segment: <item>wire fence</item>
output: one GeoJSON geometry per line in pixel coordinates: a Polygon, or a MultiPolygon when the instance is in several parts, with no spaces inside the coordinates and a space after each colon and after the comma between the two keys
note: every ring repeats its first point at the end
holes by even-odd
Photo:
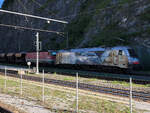
{"type": "MultiPolygon", "coordinates": [[[[101,82],[90,84],[95,81],[93,80],[86,80],[87,84],[80,78],[78,73],[76,73],[75,82],[74,88],[66,87],[66,85],[62,86],[60,86],[49,84],[46,83],[47,79],[47,77],[43,70],[42,74],[41,74],[41,82],[38,82],[26,80],[23,79],[23,71],[21,68],[20,73],[21,74],[17,74],[18,78],[14,78],[9,76],[6,76],[10,74],[7,70],[7,68],[5,68],[5,75],[0,77],[0,88],[1,93],[5,93],[13,95],[18,95],[22,97],[22,98],[26,98],[31,100],[33,101],[37,101],[40,103],[45,105],[53,111],[54,109],[63,112],[73,112],[80,113],[96,111],[97,112],[123,112],[120,110],[124,109],[123,110],[131,113],[136,110],[133,107],[133,98],[139,97],[144,98],[144,95],[139,91],[142,91],[142,88],[134,88],[133,85],[132,81],[132,77],[129,78],[129,84],[124,85],[118,84],[113,81],[113,82],[102,80],[101,81],[101,82]],[[109,101],[104,102],[103,99],[105,100],[109,96],[115,100],[109,100],[112,101],[116,101],[118,98],[118,102],[126,102],[127,106],[125,105],[126,106],[119,105],[120,107],[119,109],[117,104],[113,102],[108,105],[109,101]],[[86,93],[80,89],[88,90],[86,93]],[[89,81],[92,82],[88,85],[87,85],[89,81]],[[108,96],[105,96],[107,92],[108,96]],[[104,95],[99,95],[100,93],[104,95]],[[97,95],[96,97],[94,96],[97,95]]],[[[74,83],[71,78],[69,83],[74,83]]],[[[40,75],[36,75],[37,77],[40,76],[40,75]]],[[[67,82],[70,80],[66,81],[67,82]]]]}

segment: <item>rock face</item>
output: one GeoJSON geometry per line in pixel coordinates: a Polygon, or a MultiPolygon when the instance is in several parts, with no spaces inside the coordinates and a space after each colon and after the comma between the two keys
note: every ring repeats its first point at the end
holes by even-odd
{"type": "MultiPolygon", "coordinates": [[[[76,16],[80,7],[80,2],[76,3],[72,0],[23,0],[15,0],[17,1],[6,0],[3,5],[3,9],[9,10],[17,12],[22,12],[24,13],[36,15],[44,17],[53,18],[62,20],[66,20],[70,22],[75,17],[73,16],[68,19],[63,19],[64,16],[75,14],[76,16]]],[[[35,46],[34,45],[36,31],[25,30],[16,28],[17,29],[12,28],[0,27],[0,37],[1,35],[0,42],[4,41],[3,42],[5,43],[1,43],[0,47],[1,51],[11,52],[12,51],[30,51],[34,50],[35,46]],[[7,46],[9,43],[9,47],[7,46]]],[[[4,24],[22,26],[34,28],[39,29],[45,29],[55,31],[60,31],[64,32],[65,30],[65,25],[56,23],[57,22],[50,22],[50,24],[49,25],[46,21],[25,17],[8,14],[1,13],[0,20],[1,23],[4,24]]],[[[44,32],[40,32],[40,39],[42,42],[43,48],[44,50],[49,49],[59,49],[60,44],[66,40],[66,38],[65,34],[48,33],[44,32]]]]}
{"type": "MultiPolygon", "coordinates": [[[[150,0],[5,0],[3,5],[3,9],[31,14],[46,17],[58,19],[68,21],[70,24],[65,25],[51,21],[49,25],[46,21],[31,18],[13,15],[8,14],[0,13],[0,23],[3,24],[15,25],[48,30],[64,32],[63,34],[40,32],[40,39],[42,42],[42,50],[55,49],[65,49],[68,44],[69,48],[88,47],[92,47],[106,45],[104,46],[125,45],[130,45],[135,47],[138,51],[142,50],[138,48],[142,48],[145,47],[146,49],[150,47],[150,37],[149,39],[150,31],[150,0]],[[70,43],[67,44],[67,31],[68,33],[68,42],[70,43]]],[[[0,26],[0,52],[33,51],[36,49],[34,44],[36,31],[26,30],[15,28],[17,29],[4,27],[0,26]]],[[[150,51],[145,51],[148,53],[150,51]]],[[[139,55],[142,54],[138,52],[139,55]]]]}

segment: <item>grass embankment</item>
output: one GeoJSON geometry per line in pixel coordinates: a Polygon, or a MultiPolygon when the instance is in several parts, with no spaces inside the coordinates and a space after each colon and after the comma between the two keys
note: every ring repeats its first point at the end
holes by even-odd
{"type": "MultiPolygon", "coordinates": [[[[49,85],[45,85],[45,102],[44,106],[52,111],[54,111],[58,113],[69,113],[74,111],[76,106],[76,97],[75,99],[76,92],[75,94],[76,90],[75,89],[63,90],[63,88],[57,88],[61,86],[49,85]]],[[[127,105],[114,102],[98,98],[93,95],[90,96],[82,94],[81,93],[79,89],[79,109],[80,113],[93,113],[91,112],[98,113],[129,113],[129,108],[127,105]]],[[[42,101],[42,83],[40,83],[28,81],[23,80],[23,95],[20,97],[30,100],[34,100],[39,104],[43,104],[42,101]]],[[[5,90],[4,85],[5,80],[3,76],[0,76],[0,85],[1,93],[4,93],[15,96],[20,96],[20,80],[15,78],[7,77],[7,87],[5,90]]],[[[134,113],[136,113],[137,110],[134,109],[134,113]]],[[[143,111],[139,112],[142,113],[142,112],[143,111]]]]}

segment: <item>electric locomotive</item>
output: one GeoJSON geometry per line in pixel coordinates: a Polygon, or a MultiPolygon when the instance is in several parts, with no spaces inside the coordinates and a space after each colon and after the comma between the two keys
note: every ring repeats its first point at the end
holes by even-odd
{"type": "Polygon", "coordinates": [[[113,67],[126,69],[136,67],[140,66],[139,65],[139,60],[133,49],[129,47],[125,46],[115,46],[117,47],[102,48],[100,47],[96,48],[92,48],[76,49],[72,49],[67,51],[61,50],[57,53],[56,58],[56,64],[59,65],[61,64],[62,66],[65,65],[76,65],[80,66],[85,65],[89,66],[93,65],[94,66],[98,66],[113,67]]]}

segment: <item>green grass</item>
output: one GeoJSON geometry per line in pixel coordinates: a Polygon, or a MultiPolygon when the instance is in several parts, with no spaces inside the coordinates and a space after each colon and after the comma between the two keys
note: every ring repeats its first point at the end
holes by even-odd
{"type": "Polygon", "coordinates": [[[150,87],[150,84],[146,84],[146,87],[150,87]]]}
{"type": "MultiPolygon", "coordinates": [[[[122,81],[113,81],[110,83],[115,84],[121,85],[129,87],[130,85],[130,83],[122,81]]],[[[150,87],[150,84],[147,84],[145,85],[132,83],[132,86],[135,87],[141,87],[146,88],[150,87]]]]}
{"type": "MultiPolygon", "coordinates": [[[[87,109],[89,112],[92,111],[96,110],[98,113],[120,113],[120,107],[122,107],[121,113],[129,113],[129,107],[125,107],[121,105],[120,105],[117,103],[113,103],[109,101],[102,100],[93,98],[83,97],[83,98],[79,100],[79,108],[82,109],[87,109]]],[[[74,102],[73,105],[74,109],[76,106],[76,102],[74,102]]],[[[135,109],[133,113],[137,113],[135,111],[135,109]]]]}
{"type": "Polygon", "coordinates": [[[119,84],[124,86],[128,86],[129,88],[130,84],[129,83],[122,81],[112,81],[112,84],[119,84]]]}
{"type": "MultiPolygon", "coordinates": [[[[126,106],[125,105],[105,100],[92,97],[89,97],[85,95],[79,95],[79,109],[80,111],[84,111],[88,113],[94,112],[103,113],[127,113],[129,112],[129,108],[126,106]]],[[[71,93],[66,92],[56,88],[57,89],[53,89],[45,88],[45,107],[46,107],[52,110],[53,108],[53,106],[62,107],[61,109],[65,109],[69,111],[64,113],[69,113],[70,108],[71,109],[75,109],[76,105],[75,97],[75,93],[69,92],[71,93]]],[[[23,93],[22,97],[26,98],[28,100],[36,100],[38,104],[42,104],[41,99],[42,101],[42,87],[31,84],[25,83],[23,83],[23,93]]],[[[19,80],[16,82],[12,80],[8,80],[7,83],[7,89],[2,92],[5,93],[12,95],[20,96],[20,90],[18,89],[19,85],[19,80]],[[9,89],[13,89],[14,90],[11,90],[9,89]]],[[[0,75],[0,88],[3,89],[4,89],[4,77],[1,77],[0,75]]],[[[62,110],[56,109],[56,112],[61,113],[62,113],[62,110]]],[[[135,111],[137,110],[133,110],[135,111]]],[[[137,112],[133,112],[135,113],[137,112]]]]}
{"type": "Polygon", "coordinates": [[[66,77],[62,80],[67,81],[72,81],[76,79],[73,77],[66,77]]]}

